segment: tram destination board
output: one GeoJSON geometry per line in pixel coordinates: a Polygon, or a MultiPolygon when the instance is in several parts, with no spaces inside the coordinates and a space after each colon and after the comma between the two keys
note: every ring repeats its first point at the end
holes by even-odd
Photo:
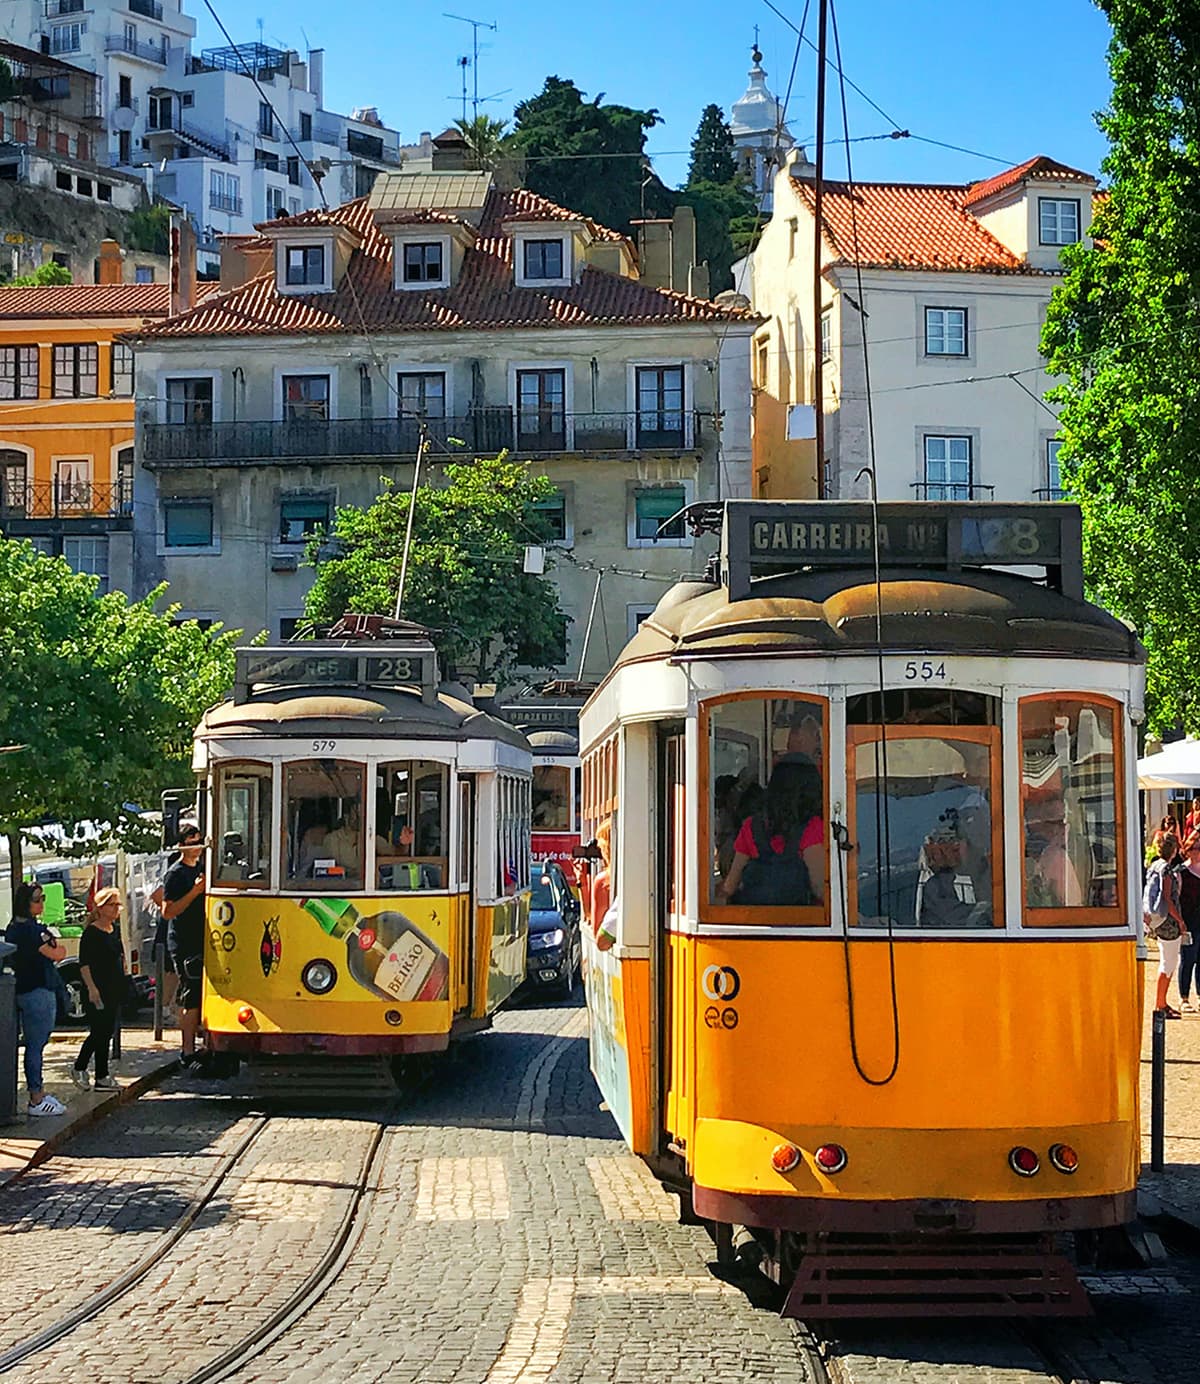
{"type": "Polygon", "coordinates": [[[295,648],[259,648],[239,649],[236,683],[240,700],[253,693],[293,687],[419,687],[425,695],[436,687],[438,678],[435,653],[432,646],[403,647],[368,653],[340,645],[322,647],[317,645],[302,651],[295,648]]]}
{"type": "MultiPolygon", "coordinates": [[[[1082,599],[1081,518],[1078,507],[1058,502],[1026,505],[920,502],[878,504],[878,546],[881,565],[944,571],[965,567],[1014,566],[1044,568],[1051,584],[1068,596],[1082,599]]],[[[877,536],[871,504],[859,502],[777,502],[731,501],[726,504],[722,561],[725,582],[733,600],[749,597],[751,578],[776,568],[872,567],[877,536]]]]}

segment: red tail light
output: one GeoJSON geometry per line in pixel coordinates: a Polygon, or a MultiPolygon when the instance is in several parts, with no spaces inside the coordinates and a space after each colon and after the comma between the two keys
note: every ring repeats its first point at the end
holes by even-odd
{"type": "Polygon", "coordinates": [[[828,1174],[836,1174],[844,1169],[848,1160],[846,1150],[836,1143],[822,1144],[815,1152],[814,1159],[819,1169],[828,1174]]]}
{"type": "Polygon", "coordinates": [[[237,1011],[237,1020],[243,1025],[247,1025],[251,1023],[254,1018],[254,1012],[251,1006],[247,1005],[242,1005],[237,1011]]]}
{"type": "Polygon", "coordinates": [[[1061,1173],[1072,1174],[1077,1170],[1079,1162],[1078,1154],[1071,1146],[1057,1142],[1049,1149],[1049,1158],[1055,1169],[1061,1173]]]}
{"type": "Polygon", "coordinates": [[[786,1142],[778,1144],[774,1149],[771,1156],[772,1167],[780,1174],[785,1174],[794,1170],[801,1162],[801,1151],[794,1145],[786,1142]]]}
{"type": "Polygon", "coordinates": [[[1013,1148],[1010,1152],[1008,1161],[1013,1171],[1023,1177],[1033,1177],[1040,1169],[1040,1160],[1036,1152],[1028,1147],[1019,1146],[1013,1148]]]}

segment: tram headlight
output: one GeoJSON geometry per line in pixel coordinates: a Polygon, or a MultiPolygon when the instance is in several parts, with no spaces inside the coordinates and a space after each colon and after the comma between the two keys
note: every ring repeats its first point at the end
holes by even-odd
{"type": "Polygon", "coordinates": [[[1071,1146],[1061,1143],[1056,1143],[1049,1149],[1049,1158],[1054,1168],[1061,1173],[1070,1175],[1076,1172],[1079,1162],[1078,1154],[1071,1146]]]}
{"type": "Polygon", "coordinates": [[[1021,1177],[1033,1177],[1040,1169],[1040,1160],[1037,1154],[1033,1149],[1018,1145],[1011,1150],[1008,1159],[1011,1169],[1021,1177]]]}
{"type": "Polygon", "coordinates": [[[337,980],[337,972],[333,963],[325,959],[319,958],[306,963],[301,973],[301,981],[305,988],[314,995],[323,995],[332,990],[337,980]]]}

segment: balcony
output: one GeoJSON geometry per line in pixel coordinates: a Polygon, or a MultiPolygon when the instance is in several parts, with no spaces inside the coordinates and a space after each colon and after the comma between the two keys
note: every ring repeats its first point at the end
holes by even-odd
{"type": "Polygon", "coordinates": [[[0,523],[7,525],[14,521],[31,520],[112,519],[131,519],[133,512],[132,478],[127,477],[116,482],[96,482],[78,483],[59,481],[21,483],[10,485],[0,479],[0,523]]]}
{"type": "Polygon", "coordinates": [[[1047,502],[1058,502],[1068,499],[1067,493],[1064,489],[1056,487],[1035,489],[1032,494],[1036,500],[1047,502]]]}
{"type": "Polygon", "coordinates": [[[916,499],[943,502],[962,502],[974,500],[992,500],[994,493],[994,485],[973,484],[949,482],[915,482],[910,485],[916,499]]]}
{"type": "MultiPolygon", "coordinates": [[[[665,415],[622,412],[558,414],[542,418],[523,417],[519,429],[516,412],[509,407],[479,408],[466,417],[429,419],[426,425],[434,454],[457,456],[492,455],[504,449],[518,456],[581,455],[627,457],[647,452],[695,452],[700,446],[702,415],[690,413],[665,415]]],[[[403,461],[414,457],[421,436],[418,421],[409,419],[309,420],[285,422],[175,423],[142,425],[143,453],[146,463],[198,464],[374,457],[403,461]]]]}
{"type": "Polygon", "coordinates": [[[168,49],[166,44],[152,44],[130,38],[123,34],[109,34],[105,40],[105,52],[121,52],[161,66],[166,66],[168,58],[168,49]]]}
{"type": "Polygon", "coordinates": [[[210,209],[238,216],[242,215],[243,207],[242,199],[238,196],[223,194],[211,194],[209,200],[210,209]]]}
{"type": "Polygon", "coordinates": [[[162,5],[151,0],[127,0],[127,8],[132,12],[161,22],[163,18],[163,9],[162,5]]]}
{"type": "Polygon", "coordinates": [[[90,3],[85,5],[85,0],[45,0],[44,11],[47,18],[56,18],[82,12],[86,9],[91,9],[90,3]]]}

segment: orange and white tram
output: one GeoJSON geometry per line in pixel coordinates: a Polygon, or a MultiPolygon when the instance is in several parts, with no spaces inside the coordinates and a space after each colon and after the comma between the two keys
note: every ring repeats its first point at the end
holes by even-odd
{"type": "Polygon", "coordinates": [[[719,572],[668,591],[580,714],[585,834],[609,839],[612,944],[586,942],[593,1072],[629,1146],[711,1226],[722,1257],[744,1236],[789,1291],[786,1310],[795,1315],[955,1310],[981,1315],[1079,1311],[1085,1303],[1060,1233],[1075,1231],[1086,1245],[1132,1220],[1139,1162],[1140,892],[1135,729],[1144,712],[1144,651],[1128,627],[1082,598],[1080,511],[1071,505],[792,503],[732,501],[723,505],[719,572]]]}

